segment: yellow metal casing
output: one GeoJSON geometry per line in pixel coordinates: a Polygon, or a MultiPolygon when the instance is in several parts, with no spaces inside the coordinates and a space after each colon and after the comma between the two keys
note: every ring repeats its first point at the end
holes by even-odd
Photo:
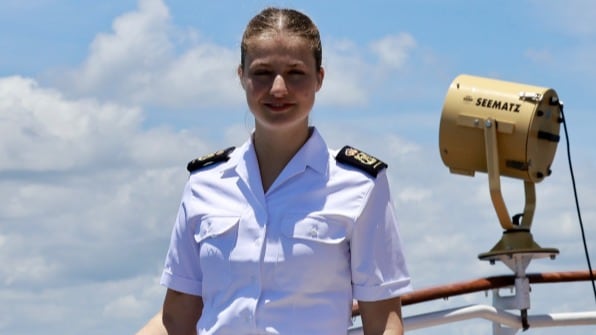
{"type": "Polygon", "coordinates": [[[466,75],[460,75],[452,81],[446,96],[441,117],[439,135],[439,144],[442,161],[454,173],[472,175],[476,172],[487,172],[487,159],[485,150],[484,129],[486,120],[495,120],[497,128],[497,142],[499,162],[499,174],[532,182],[538,182],[550,174],[550,169],[558,143],[561,118],[561,106],[557,94],[553,89],[466,75]]]}

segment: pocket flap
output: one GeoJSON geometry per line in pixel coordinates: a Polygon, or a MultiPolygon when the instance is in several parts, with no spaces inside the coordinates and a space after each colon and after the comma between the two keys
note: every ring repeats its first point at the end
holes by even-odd
{"type": "Polygon", "coordinates": [[[196,226],[194,237],[196,242],[199,243],[206,239],[218,236],[223,234],[230,230],[237,225],[239,221],[239,217],[235,216],[206,216],[201,220],[200,224],[196,226]]]}
{"type": "Polygon", "coordinates": [[[283,234],[288,237],[315,241],[332,244],[336,244],[346,240],[348,232],[348,226],[346,220],[340,220],[337,218],[332,216],[314,215],[312,214],[305,217],[297,215],[288,217],[284,219],[281,229],[283,234]]]}

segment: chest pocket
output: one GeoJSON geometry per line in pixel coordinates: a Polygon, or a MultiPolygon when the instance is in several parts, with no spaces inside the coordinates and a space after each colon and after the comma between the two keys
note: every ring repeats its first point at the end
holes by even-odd
{"type": "Polygon", "coordinates": [[[334,291],[341,288],[349,289],[350,277],[349,235],[351,231],[351,222],[348,218],[331,215],[315,215],[311,214],[307,216],[301,215],[289,216],[283,220],[281,228],[281,243],[276,264],[275,279],[280,288],[302,292],[313,292],[334,291]]]}
{"type": "Polygon", "coordinates": [[[234,248],[237,242],[238,233],[239,217],[229,216],[205,216],[195,228],[194,237],[199,249],[200,259],[200,267],[203,275],[202,288],[202,293],[205,298],[211,297],[215,295],[220,291],[225,290],[231,281],[231,272],[230,255],[234,248]]]}
{"type": "Polygon", "coordinates": [[[239,218],[234,216],[205,216],[201,221],[199,225],[195,228],[195,232],[194,236],[195,240],[199,244],[205,240],[214,239],[221,237],[231,230],[237,226],[239,222],[239,218]]]}

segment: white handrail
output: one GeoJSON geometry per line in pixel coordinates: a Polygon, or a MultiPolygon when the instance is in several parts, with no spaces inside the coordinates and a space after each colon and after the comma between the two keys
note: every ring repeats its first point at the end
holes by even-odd
{"type": "MultiPolygon", "coordinates": [[[[442,325],[462,321],[474,319],[484,319],[500,325],[515,329],[522,329],[522,321],[521,316],[504,310],[500,310],[492,306],[486,305],[470,305],[461,307],[404,317],[404,327],[406,331],[442,325]]],[[[535,315],[528,315],[527,319],[530,328],[537,328],[567,326],[596,325],[596,311],[586,311],[584,312],[558,313],[535,315]]],[[[361,327],[356,327],[349,330],[349,335],[359,335],[363,334],[361,327]]]]}
{"type": "MultiPolygon", "coordinates": [[[[411,330],[430,327],[454,322],[479,318],[488,320],[511,328],[522,329],[522,320],[521,315],[498,309],[492,306],[484,305],[472,305],[462,307],[422,314],[404,318],[404,325],[406,330],[411,330]]],[[[596,324],[596,311],[585,311],[587,312],[557,313],[537,315],[528,315],[528,323],[531,328],[544,327],[589,325],[596,324]]]]}

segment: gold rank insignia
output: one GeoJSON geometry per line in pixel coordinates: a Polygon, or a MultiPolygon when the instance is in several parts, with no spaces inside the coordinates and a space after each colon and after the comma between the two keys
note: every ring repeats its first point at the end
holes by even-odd
{"type": "Polygon", "coordinates": [[[344,146],[338,153],[336,157],[337,161],[356,167],[366,172],[375,177],[376,177],[379,172],[385,168],[387,168],[387,164],[374,157],[363,152],[350,146],[344,146]]]}
{"type": "Polygon", "coordinates": [[[224,150],[220,150],[210,154],[202,156],[191,161],[187,165],[187,170],[191,173],[204,167],[211,165],[215,163],[227,161],[231,152],[236,148],[234,147],[230,147],[224,150]]]}

